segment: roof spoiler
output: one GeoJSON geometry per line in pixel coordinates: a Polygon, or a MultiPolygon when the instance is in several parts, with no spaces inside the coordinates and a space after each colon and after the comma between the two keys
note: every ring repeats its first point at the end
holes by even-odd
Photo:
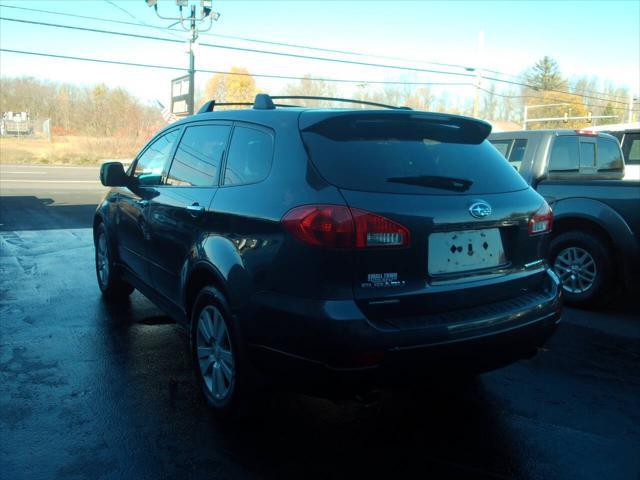
{"type": "Polygon", "coordinates": [[[299,121],[300,131],[316,133],[338,141],[373,139],[422,140],[428,139],[440,142],[471,144],[480,144],[490,135],[492,127],[488,122],[468,117],[446,114],[426,112],[400,111],[381,112],[361,111],[334,112],[320,111],[307,111],[302,114],[299,121]]]}

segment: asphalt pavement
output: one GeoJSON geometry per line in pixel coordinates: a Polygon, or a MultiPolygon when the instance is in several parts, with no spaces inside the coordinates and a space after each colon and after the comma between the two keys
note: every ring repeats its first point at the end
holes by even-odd
{"type": "Polygon", "coordinates": [[[90,225],[94,207],[103,193],[95,168],[1,166],[0,171],[0,475],[2,479],[231,478],[407,478],[640,479],[640,318],[636,290],[618,298],[614,305],[599,311],[565,310],[558,332],[536,357],[479,377],[469,384],[431,384],[421,396],[391,390],[367,401],[332,402],[289,393],[276,394],[265,400],[254,421],[241,424],[222,424],[203,406],[191,373],[185,332],[136,291],[128,304],[117,308],[102,302],[95,278],[90,225]]]}

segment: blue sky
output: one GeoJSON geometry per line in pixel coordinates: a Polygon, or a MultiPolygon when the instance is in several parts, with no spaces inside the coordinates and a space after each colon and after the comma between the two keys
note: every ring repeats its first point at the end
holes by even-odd
{"type": "MultiPolygon", "coordinates": [[[[214,9],[222,14],[211,32],[216,33],[413,59],[481,67],[517,75],[545,54],[555,58],[565,76],[597,76],[601,81],[628,87],[637,94],[640,90],[640,1],[538,1],[488,2],[480,1],[418,2],[356,1],[352,2],[270,1],[214,1],[214,9]],[[479,47],[480,31],[484,37],[483,48],[479,47]]],[[[186,67],[188,58],[182,45],[2,21],[0,25],[0,46],[4,48],[186,67]]],[[[144,100],[168,99],[170,78],[180,76],[180,72],[114,66],[1,53],[0,72],[3,76],[28,75],[51,80],[79,83],[104,83],[124,86],[144,100]]],[[[377,80],[402,80],[436,82],[456,82],[473,80],[444,75],[413,73],[262,55],[199,47],[196,64],[204,69],[227,70],[234,65],[247,67],[250,72],[299,76],[305,74],[326,77],[377,80]]],[[[0,5],[25,7],[136,22],[132,17],[105,1],[30,1],[0,0],[0,5]]],[[[186,34],[172,34],[162,31],[0,7],[0,16],[160,36],[186,38],[186,34]]],[[[170,23],[159,19],[143,0],[115,1],[137,19],[150,25],[165,26],[170,23]]],[[[202,36],[202,42],[347,58],[341,55],[290,49],[235,40],[202,36]]],[[[467,98],[474,94],[471,86],[434,87],[437,93],[446,91],[454,97],[467,98]]],[[[262,90],[276,92],[284,86],[283,80],[257,80],[262,90]]],[[[174,0],[159,0],[160,12],[166,15],[177,14],[174,0]]],[[[384,62],[432,68],[445,68],[410,62],[384,60],[384,62]]],[[[210,75],[202,73],[196,77],[201,86],[210,75]]],[[[349,94],[352,87],[343,87],[341,93],[349,94]]],[[[497,84],[498,92],[509,86],[497,84]]]]}

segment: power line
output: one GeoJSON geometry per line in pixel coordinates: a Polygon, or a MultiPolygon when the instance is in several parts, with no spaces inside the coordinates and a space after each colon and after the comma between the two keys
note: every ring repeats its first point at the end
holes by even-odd
{"type": "MultiPolygon", "coordinates": [[[[201,46],[206,47],[262,54],[266,54],[286,57],[354,65],[378,68],[382,68],[414,72],[467,77],[468,78],[477,76],[471,73],[455,72],[404,66],[391,65],[315,56],[297,54],[225,45],[221,45],[201,43],[201,46]]],[[[0,17],[1,20],[60,28],[66,28],[76,30],[138,38],[170,42],[175,43],[182,43],[181,41],[168,38],[122,32],[117,32],[106,30],[33,21],[4,17],[0,17]]],[[[626,105],[626,102],[616,100],[612,100],[566,91],[555,89],[549,89],[548,92],[560,93],[614,103],[626,105]]],[[[504,83],[535,89],[535,86],[525,83],[484,76],[484,79],[504,83]]]]}
{"type": "Polygon", "coordinates": [[[122,32],[118,32],[106,30],[92,28],[58,24],[19,19],[4,17],[0,17],[0,20],[29,24],[59,28],[63,28],[81,31],[87,31],[89,32],[123,36],[144,39],[170,42],[175,43],[185,43],[180,40],[146,35],[122,32]]]}
{"type": "MultiPolygon", "coordinates": [[[[463,65],[423,60],[411,59],[399,57],[378,55],[352,51],[335,49],[266,40],[240,36],[209,33],[202,33],[199,35],[221,38],[285,47],[349,55],[393,60],[397,60],[457,68],[467,69],[470,67],[463,65]]],[[[131,17],[138,21],[138,23],[131,22],[92,16],[81,15],[47,10],[7,5],[0,5],[0,7],[28,11],[58,15],[76,18],[93,20],[140,27],[141,26],[156,29],[174,31],[181,31],[179,29],[147,24],[140,21],[127,11],[109,0],[104,0],[128,14],[131,17]]],[[[515,75],[505,73],[486,69],[484,71],[512,77],[519,78],[515,75]]]]}
{"type": "MultiPolygon", "coordinates": [[[[491,95],[495,95],[504,98],[530,99],[544,100],[545,98],[540,96],[530,95],[507,95],[494,92],[478,86],[478,89],[487,93],[491,95]]],[[[562,102],[566,104],[586,106],[584,103],[567,100],[565,101],[562,102]]],[[[611,106],[612,109],[618,110],[622,110],[627,111],[627,106],[619,107],[611,106]]],[[[610,102],[610,100],[604,99],[600,101],[606,102],[610,102]]],[[[632,110],[636,111],[637,109],[632,110]]]]}
{"type": "MultiPolygon", "coordinates": [[[[458,68],[469,70],[470,67],[463,65],[421,60],[390,56],[386,56],[343,50],[331,49],[319,47],[251,38],[249,37],[208,33],[201,33],[200,36],[206,36],[239,40],[249,42],[294,48],[365,57],[392,60],[396,60],[458,68]]],[[[146,24],[130,13],[110,0],[105,0],[131,17],[139,22],[138,23],[98,17],[82,15],[9,5],[0,5],[0,7],[28,11],[58,15],[77,18],[94,20],[155,29],[173,31],[180,31],[177,29],[154,25],[146,24]]],[[[602,95],[618,98],[618,95],[592,90],[580,89],[573,92],[562,92],[565,93],[578,94],[578,93],[602,95]]],[[[477,67],[482,71],[517,79],[523,78],[521,76],[484,68],[477,67]]],[[[500,79],[495,79],[487,78],[491,80],[509,83],[521,86],[530,86],[517,82],[510,82],[500,79]]]]}
{"type": "MultiPolygon", "coordinates": [[[[233,72],[203,69],[197,69],[198,72],[242,76],[250,76],[260,78],[282,79],[289,80],[300,80],[321,81],[337,83],[368,84],[421,85],[471,86],[475,84],[469,82],[461,83],[437,82],[411,82],[379,81],[324,78],[302,77],[278,75],[266,74],[255,74],[240,72],[233,72]]],[[[166,65],[162,65],[112,60],[47,53],[0,48],[0,52],[20,54],[53,58],[107,64],[137,67],[161,69],[176,71],[183,71],[188,70],[185,68],[166,65]]],[[[480,87],[480,89],[486,92],[497,96],[509,98],[528,98],[541,99],[541,97],[533,96],[529,95],[525,96],[518,96],[504,95],[489,91],[480,87]]],[[[568,101],[570,102],[563,102],[577,105],[583,104],[568,101]]],[[[623,107],[613,107],[614,109],[623,110],[623,107]]]]}
{"type": "Polygon", "coordinates": [[[38,56],[63,59],[87,61],[91,62],[139,67],[163,69],[184,71],[187,70],[186,68],[163,65],[158,65],[141,63],[121,61],[72,56],[39,52],[17,50],[11,49],[0,48],[0,52],[14,53],[19,54],[38,56]]]}
{"type": "MultiPolygon", "coordinates": [[[[332,62],[355,65],[418,72],[450,75],[468,77],[475,77],[475,74],[459,72],[450,72],[432,69],[423,69],[415,67],[405,67],[401,66],[380,64],[351,60],[339,59],[273,51],[234,46],[202,43],[198,45],[205,47],[225,49],[250,53],[267,54],[272,55],[311,60],[332,62]]],[[[5,17],[0,17],[0,20],[58,28],[65,28],[75,30],[114,35],[151,40],[163,41],[175,43],[184,43],[179,40],[175,40],[169,38],[123,32],[118,32],[93,28],[64,25],[51,23],[5,17]]],[[[495,79],[499,81],[505,80],[495,79]]]]}
{"type": "MultiPolygon", "coordinates": [[[[405,85],[416,85],[431,86],[435,85],[458,86],[470,86],[474,84],[467,82],[415,82],[393,81],[361,80],[309,77],[305,77],[268,74],[262,74],[201,69],[195,69],[199,72],[206,73],[265,78],[291,80],[299,80],[322,81],[331,83],[372,84],[405,85]]],[[[48,53],[0,48],[0,52],[38,56],[74,60],[128,66],[162,69],[186,71],[187,68],[164,65],[140,63],[115,60],[100,59],[48,53]]]]}

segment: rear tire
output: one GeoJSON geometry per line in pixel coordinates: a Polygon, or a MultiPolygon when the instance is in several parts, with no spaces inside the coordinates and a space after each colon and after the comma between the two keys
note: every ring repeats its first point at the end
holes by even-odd
{"type": "Polygon", "coordinates": [[[104,298],[111,302],[122,302],[128,299],[129,296],[135,288],[121,278],[114,261],[108,234],[106,228],[101,222],[96,229],[94,234],[95,248],[95,261],[98,284],[104,298]]]}
{"type": "Polygon", "coordinates": [[[245,351],[238,328],[232,316],[224,295],[213,287],[209,286],[202,289],[194,302],[191,321],[191,344],[194,373],[201,391],[208,405],[223,419],[246,418],[250,412],[251,399],[254,392],[252,385],[249,364],[246,358],[245,351]]]}
{"type": "Polygon", "coordinates": [[[606,245],[602,239],[594,234],[582,231],[569,231],[559,235],[552,240],[550,247],[550,263],[562,281],[564,298],[567,304],[578,307],[586,307],[603,304],[606,300],[610,289],[613,270],[611,255],[606,245]]]}

